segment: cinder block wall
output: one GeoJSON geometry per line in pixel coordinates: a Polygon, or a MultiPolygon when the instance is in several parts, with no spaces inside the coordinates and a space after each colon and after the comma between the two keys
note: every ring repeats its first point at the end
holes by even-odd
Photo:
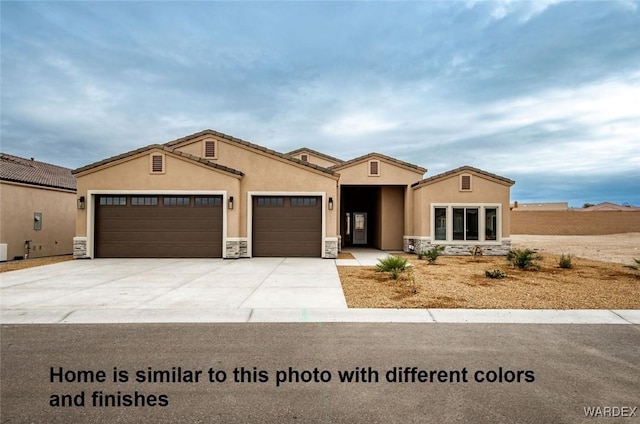
{"type": "Polygon", "coordinates": [[[601,235],[634,232],[640,232],[640,211],[594,211],[590,212],[570,211],[515,211],[511,210],[511,234],[561,235],[601,235]]]}

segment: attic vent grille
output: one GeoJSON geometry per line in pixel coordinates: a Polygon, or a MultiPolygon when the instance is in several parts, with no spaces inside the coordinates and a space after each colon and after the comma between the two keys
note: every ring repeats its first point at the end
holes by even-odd
{"type": "Polygon", "coordinates": [[[369,164],[369,174],[373,176],[378,176],[379,174],[380,169],[379,168],[379,161],[370,161],[369,164]]]}
{"type": "Polygon", "coordinates": [[[461,176],[460,185],[460,190],[463,191],[471,191],[471,176],[469,175],[463,175],[461,176]]]}
{"type": "Polygon", "coordinates": [[[153,155],[152,158],[152,172],[163,172],[163,156],[161,155],[153,155]]]}
{"type": "Polygon", "coordinates": [[[301,160],[304,162],[308,162],[308,155],[306,154],[302,154],[301,156],[301,160]]]}
{"type": "Polygon", "coordinates": [[[208,158],[215,158],[216,156],[216,150],[215,141],[205,141],[205,157],[208,158]]]}

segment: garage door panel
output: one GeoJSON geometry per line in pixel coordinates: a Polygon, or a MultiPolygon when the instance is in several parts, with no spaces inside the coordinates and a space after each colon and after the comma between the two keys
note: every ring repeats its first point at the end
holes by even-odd
{"type": "Polygon", "coordinates": [[[281,197],[283,201],[270,201],[268,197],[261,197],[264,201],[258,202],[259,197],[254,197],[253,204],[252,256],[281,256],[304,257],[320,257],[322,246],[322,214],[320,197],[305,197],[313,200],[314,206],[293,206],[292,197],[281,197]]]}
{"type": "Polygon", "coordinates": [[[97,257],[222,257],[222,219],[223,215],[221,197],[218,205],[194,206],[193,197],[190,197],[190,206],[163,206],[161,196],[157,196],[158,204],[154,206],[144,206],[132,205],[129,196],[125,205],[98,205],[96,209],[96,239],[95,244],[97,257]]]}

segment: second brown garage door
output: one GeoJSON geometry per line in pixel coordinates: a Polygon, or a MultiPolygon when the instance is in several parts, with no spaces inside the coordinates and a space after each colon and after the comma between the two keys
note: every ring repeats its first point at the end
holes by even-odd
{"type": "Polygon", "coordinates": [[[252,246],[252,256],[301,257],[320,257],[322,248],[322,213],[320,197],[296,196],[291,197],[281,196],[260,196],[253,197],[252,246]]]}
{"type": "Polygon", "coordinates": [[[222,257],[222,237],[223,219],[222,196],[173,196],[149,195],[141,196],[101,195],[96,198],[95,232],[95,256],[104,258],[111,257],[134,257],[138,258],[149,257],[222,257]]]}

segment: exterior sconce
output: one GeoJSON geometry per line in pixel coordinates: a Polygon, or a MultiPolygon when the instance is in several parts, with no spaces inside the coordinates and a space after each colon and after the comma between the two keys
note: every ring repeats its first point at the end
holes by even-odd
{"type": "Polygon", "coordinates": [[[84,196],[80,196],[77,200],[77,208],[80,209],[85,209],[86,204],[84,196]]]}
{"type": "Polygon", "coordinates": [[[228,209],[231,210],[233,209],[234,204],[234,200],[233,196],[230,196],[228,200],[228,209]]]}
{"type": "Polygon", "coordinates": [[[329,210],[333,210],[334,206],[333,198],[331,197],[329,197],[328,202],[328,208],[329,210]]]}

